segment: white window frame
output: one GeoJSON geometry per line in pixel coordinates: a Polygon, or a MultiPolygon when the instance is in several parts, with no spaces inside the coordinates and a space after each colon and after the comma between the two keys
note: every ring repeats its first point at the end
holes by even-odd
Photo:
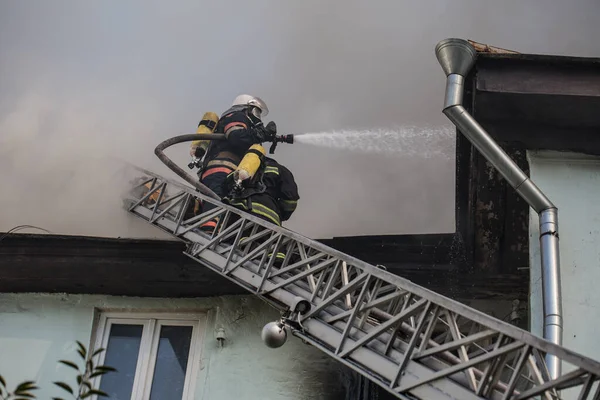
{"type": "MultiPolygon", "coordinates": [[[[196,384],[201,365],[201,358],[207,317],[207,313],[136,312],[100,311],[95,337],[93,350],[100,348],[107,349],[110,329],[113,324],[143,325],[143,329],[132,392],[131,400],[149,400],[151,387],[155,366],[161,325],[175,326],[192,326],[190,350],[183,388],[182,400],[193,400],[196,384]]],[[[104,364],[106,350],[96,358],[96,365],[104,364]]],[[[92,383],[95,388],[99,388],[102,375],[93,379],[92,383]]],[[[93,395],[91,399],[98,400],[98,396],[93,395]]]]}

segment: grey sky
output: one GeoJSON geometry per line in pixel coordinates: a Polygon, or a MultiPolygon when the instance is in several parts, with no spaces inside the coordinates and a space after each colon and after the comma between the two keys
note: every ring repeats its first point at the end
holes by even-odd
{"type": "MultiPolygon", "coordinates": [[[[281,132],[295,133],[342,129],[392,128],[404,125],[449,126],[441,112],[445,79],[432,51],[437,42],[447,37],[460,37],[525,52],[598,57],[600,4],[595,1],[410,1],[301,0],[296,2],[271,0],[237,1],[74,1],[1,1],[0,7],[0,175],[4,188],[0,193],[0,231],[19,224],[36,224],[57,233],[111,236],[158,236],[156,231],[130,219],[119,207],[118,188],[111,187],[113,167],[101,158],[115,155],[167,175],[166,169],[156,160],[152,150],[162,139],[193,131],[203,111],[223,112],[238,93],[249,93],[264,97],[281,132]]],[[[293,170],[300,187],[301,203],[288,227],[310,236],[439,232],[454,230],[454,172],[453,139],[447,141],[448,157],[434,160],[412,156],[367,154],[299,145],[280,147],[275,157],[293,170]]],[[[186,144],[169,153],[186,164],[186,144]]]]}

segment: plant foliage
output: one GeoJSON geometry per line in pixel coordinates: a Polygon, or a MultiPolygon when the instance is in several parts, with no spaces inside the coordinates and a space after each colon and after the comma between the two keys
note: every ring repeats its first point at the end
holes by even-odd
{"type": "MultiPolygon", "coordinates": [[[[101,365],[95,365],[94,358],[106,350],[102,348],[96,350],[90,354],[86,348],[81,342],[77,341],[77,351],[83,362],[83,368],[73,361],[65,360],[59,360],[58,362],[72,369],[77,372],[76,380],[78,386],[73,388],[67,383],[58,380],[52,383],[71,395],[67,397],[77,400],[82,400],[95,395],[105,397],[109,395],[95,388],[94,389],[92,382],[95,377],[103,375],[109,372],[116,372],[117,370],[113,367],[101,365]]],[[[40,388],[36,385],[34,381],[26,381],[19,384],[12,392],[7,389],[7,385],[5,380],[0,374],[0,400],[28,400],[37,398],[32,392],[40,388]]],[[[60,397],[53,397],[52,400],[67,400],[60,397]]]]}

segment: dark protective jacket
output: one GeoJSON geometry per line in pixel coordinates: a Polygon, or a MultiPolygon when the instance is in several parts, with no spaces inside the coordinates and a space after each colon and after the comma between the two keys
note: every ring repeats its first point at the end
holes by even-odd
{"type": "Polygon", "coordinates": [[[258,137],[258,130],[262,128],[262,122],[250,112],[250,107],[242,105],[232,107],[223,113],[218,122],[215,133],[224,133],[227,139],[226,141],[213,141],[207,151],[205,159],[209,162],[216,158],[229,158],[237,165],[251,145],[261,142],[258,137]]]}
{"type": "Polygon", "coordinates": [[[299,198],[298,188],[293,175],[290,170],[273,159],[265,156],[260,172],[257,176],[257,180],[240,193],[234,193],[228,190],[228,195],[222,200],[226,203],[250,213],[258,217],[280,226],[282,222],[288,220],[296,209],[299,198]],[[256,188],[260,181],[264,186],[257,190],[256,188]]]}

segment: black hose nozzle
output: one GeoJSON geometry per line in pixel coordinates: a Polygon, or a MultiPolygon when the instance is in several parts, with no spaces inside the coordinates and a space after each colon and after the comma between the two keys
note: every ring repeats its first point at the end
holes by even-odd
{"type": "Polygon", "coordinates": [[[271,141],[272,145],[270,146],[269,153],[273,155],[277,146],[277,143],[284,143],[293,144],[294,142],[294,135],[292,134],[289,134],[285,135],[274,135],[271,141]]]}
{"type": "Polygon", "coordinates": [[[289,134],[285,135],[278,135],[276,138],[276,140],[281,142],[284,143],[293,144],[294,142],[294,135],[292,134],[289,134]]]}

